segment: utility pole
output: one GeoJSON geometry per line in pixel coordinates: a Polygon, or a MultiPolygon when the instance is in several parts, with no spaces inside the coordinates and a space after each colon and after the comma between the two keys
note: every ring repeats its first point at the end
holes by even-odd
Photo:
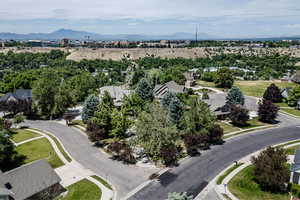
{"type": "Polygon", "coordinates": [[[197,45],[198,37],[198,25],[196,25],[195,41],[197,45]]]}

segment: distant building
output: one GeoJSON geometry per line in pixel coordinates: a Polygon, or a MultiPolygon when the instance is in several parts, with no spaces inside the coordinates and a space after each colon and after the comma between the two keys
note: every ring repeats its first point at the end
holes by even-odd
{"type": "Polygon", "coordinates": [[[65,39],[62,39],[60,44],[65,47],[69,45],[70,41],[68,38],[63,38],[65,39]]]}
{"type": "Polygon", "coordinates": [[[176,94],[180,93],[184,93],[186,90],[185,86],[177,84],[175,81],[171,81],[161,85],[156,85],[154,89],[154,94],[155,98],[162,99],[164,95],[168,92],[170,92],[176,94]]]}
{"type": "Polygon", "coordinates": [[[125,88],[125,86],[105,86],[100,88],[100,99],[103,96],[105,91],[107,91],[109,93],[113,100],[116,107],[120,107],[122,105],[124,96],[129,96],[132,92],[132,91],[125,88]]]}
{"type": "Polygon", "coordinates": [[[32,95],[32,90],[24,89],[19,89],[12,93],[11,92],[6,94],[0,98],[0,109],[1,111],[14,112],[23,112],[27,114],[31,113],[32,95]],[[15,106],[17,105],[22,105],[20,106],[15,106]]]}
{"type": "Polygon", "coordinates": [[[0,200],[28,200],[49,199],[53,199],[58,196],[62,192],[66,190],[59,184],[61,180],[59,177],[46,160],[39,160],[4,173],[0,171],[0,200]]]}

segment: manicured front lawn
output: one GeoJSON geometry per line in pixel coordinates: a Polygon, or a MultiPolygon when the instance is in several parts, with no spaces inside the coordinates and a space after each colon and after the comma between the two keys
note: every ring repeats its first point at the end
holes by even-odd
{"type": "Polygon", "coordinates": [[[49,141],[45,138],[41,138],[41,139],[36,140],[17,146],[16,149],[18,153],[26,156],[25,164],[26,163],[30,163],[30,162],[42,159],[46,159],[53,168],[56,168],[61,166],[64,165],[64,164],[57,155],[51,145],[49,141]]]}
{"type": "Polygon", "coordinates": [[[218,122],[218,123],[221,127],[222,129],[223,127],[224,133],[225,134],[226,134],[238,131],[241,130],[237,127],[234,127],[233,125],[222,122],[218,122]]]}
{"type": "Polygon", "coordinates": [[[263,126],[269,125],[268,124],[261,122],[258,120],[258,117],[255,117],[248,121],[248,125],[240,128],[245,129],[254,128],[258,127],[263,126]]]}
{"type": "Polygon", "coordinates": [[[254,171],[254,166],[249,166],[244,169],[239,173],[229,182],[228,187],[231,193],[232,193],[238,198],[241,200],[289,200],[290,198],[289,194],[276,194],[262,191],[260,187],[254,180],[253,169],[254,171]]]}
{"type": "Polygon", "coordinates": [[[276,85],[277,86],[282,89],[288,87],[293,87],[297,85],[294,83],[285,82],[277,81],[270,81],[258,80],[256,81],[236,81],[235,80],[234,85],[240,88],[244,94],[245,95],[249,96],[262,97],[266,89],[271,83],[275,83],[276,85]]]}
{"type": "Polygon", "coordinates": [[[66,196],[58,198],[58,200],[98,200],[101,198],[102,194],[101,189],[96,185],[90,181],[86,179],[84,179],[80,181],[67,187],[68,192],[66,196]]]}
{"type": "Polygon", "coordinates": [[[41,136],[42,135],[40,135],[29,130],[23,129],[17,129],[13,131],[11,139],[15,142],[17,143],[33,138],[41,136]]]}
{"type": "Polygon", "coordinates": [[[300,117],[300,111],[293,108],[281,108],[279,109],[287,113],[300,117]]]}
{"type": "Polygon", "coordinates": [[[209,82],[200,80],[196,82],[198,83],[197,84],[204,87],[214,87],[212,88],[216,87],[214,82],[209,82]]]}

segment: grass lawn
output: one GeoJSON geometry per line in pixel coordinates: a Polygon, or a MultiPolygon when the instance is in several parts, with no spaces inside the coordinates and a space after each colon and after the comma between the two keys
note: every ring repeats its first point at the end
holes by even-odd
{"type": "Polygon", "coordinates": [[[72,161],[71,157],[67,154],[61,144],[56,138],[57,137],[55,137],[50,134],[45,133],[50,137],[52,138],[50,139],[53,139],[56,144],[56,145],[67,161],[70,162],[72,161]]]}
{"type": "Polygon", "coordinates": [[[86,128],[88,126],[81,120],[73,120],[71,125],[79,125],[86,128]]]}
{"type": "Polygon", "coordinates": [[[84,179],[67,187],[68,192],[66,196],[58,198],[58,200],[97,200],[101,199],[102,193],[99,187],[93,183],[86,179],[84,179]]]}
{"type": "Polygon", "coordinates": [[[281,108],[279,109],[287,113],[300,117],[300,111],[295,109],[291,107],[292,108],[281,108]]]}
{"type": "Polygon", "coordinates": [[[231,133],[233,132],[241,130],[237,127],[234,127],[233,125],[222,122],[218,122],[218,123],[221,127],[222,129],[223,127],[224,133],[225,134],[231,133]]]}
{"type": "Polygon", "coordinates": [[[92,175],[94,176],[90,176],[95,179],[101,183],[106,187],[111,190],[113,190],[112,186],[106,181],[100,177],[95,175],[92,175]]]}
{"type": "Polygon", "coordinates": [[[238,164],[231,167],[227,170],[220,176],[218,178],[216,182],[219,186],[225,178],[233,171],[242,165],[244,164],[242,163],[238,163],[238,164]]]}
{"type": "Polygon", "coordinates": [[[258,127],[263,126],[269,125],[268,124],[261,122],[258,120],[258,117],[256,117],[248,121],[248,125],[240,128],[245,129],[254,128],[258,127]]]}
{"type": "Polygon", "coordinates": [[[199,80],[198,79],[197,84],[204,87],[211,87],[215,88],[216,87],[214,82],[210,82],[199,80]]]}
{"type": "Polygon", "coordinates": [[[249,96],[262,97],[264,92],[268,86],[272,83],[275,83],[278,87],[282,89],[288,87],[293,87],[297,85],[294,83],[285,82],[277,81],[270,81],[258,80],[256,81],[236,81],[235,80],[234,85],[240,88],[244,94],[245,95],[249,96]]]}
{"type": "Polygon", "coordinates": [[[283,102],[281,103],[275,103],[277,106],[282,107],[290,107],[287,103],[283,102]]]}
{"type": "Polygon", "coordinates": [[[298,148],[299,150],[300,145],[296,145],[285,149],[285,151],[286,151],[288,155],[295,155],[295,152],[298,148]]]}
{"type": "Polygon", "coordinates": [[[18,153],[26,156],[26,158],[25,163],[29,163],[33,161],[39,160],[45,158],[53,168],[56,168],[61,166],[64,165],[64,164],[57,155],[51,145],[49,141],[45,138],[41,138],[41,139],[36,140],[17,146],[16,149],[18,153]]]}
{"type": "Polygon", "coordinates": [[[41,136],[42,135],[40,135],[29,130],[23,129],[17,129],[13,131],[12,136],[12,140],[17,143],[33,138],[41,136]]]}
{"type": "Polygon", "coordinates": [[[228,185],[229,189],[235,196],[241,200],[289,200],[290,198],[291,197],[287,194],[274,194],[269,192],[265,192],[261,190],[260,186],[254,181],[254,176],[253,174],[254,166],[249,166],[244,169],[239,173],[232,179],[231,180],[228,185]]]}

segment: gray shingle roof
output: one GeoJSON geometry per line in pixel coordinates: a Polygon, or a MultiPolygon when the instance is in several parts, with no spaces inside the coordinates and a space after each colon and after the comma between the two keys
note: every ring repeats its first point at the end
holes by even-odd
{"type": "Polygon", "coordinates": [[[13,98],[17,100],[25,100],[29,98],[32,98],[32,90],[23,89],[19,89],[17,90],[13,93],[8,93],[3,96],[0,98],[0,102],[6,102],[9,98],[13,98]]]}
{"type": "Polygon", "coordinates": [[[186,87],[182,85],[178,85],[175,81],[171,81],[169,82],[168,82],[163,85],[156,85],[154,89],[154,96],[157,98],[162,98],[168,91],[175,94],[180,93],[184,93],[185,88],[186,87]]]}
{"type": "Polygon", "coordinates": [[[33,195],[40,192],[49,187],[55,184],[60,182],[61,180],[54,170],[51,167],[46,160],[39,160],[28,164],[24,165],[20,167],[4,173],[0,175],[2,180],[1,183],[0,188],[5,188],[4,184],[9,182],[12,187],[11,191],[16,195],[12,196],[17,200],[22,200],[32,196],[33,195]]]}

